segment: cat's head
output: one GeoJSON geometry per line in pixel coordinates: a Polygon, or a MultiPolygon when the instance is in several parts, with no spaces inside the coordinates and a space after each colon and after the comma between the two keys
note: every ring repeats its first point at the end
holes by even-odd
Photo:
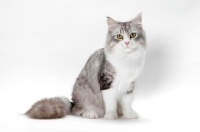
{"type": "Polygon", "coordinates": [[[115,20],[110,17],[107,17],[108,28],[108,32],[106,40],[106,49],[109,51],[118,51],[126,53],[130,53],[138,49],[145,49],[146,45],[146,40],[145,33],[142,27],[142,17],[140,12],[135,18],[130,21],[126,22],[119,22],[115,20]]]}

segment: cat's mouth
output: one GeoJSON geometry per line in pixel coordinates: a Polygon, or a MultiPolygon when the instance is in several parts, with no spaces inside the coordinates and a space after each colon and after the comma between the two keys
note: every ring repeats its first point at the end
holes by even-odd
{"type": "Polygon", "coordinates": [[[124,48],[123,51],[127,53],[129,53],[135,50],[137,50],[138,47],[136,46],[130,47],[128,46],[124,48]]]}
{"type": "Polygon", "coordinates": [[[137,49],[137,45],[133,45],[135,46],[128,46],[123,49],[137,49]]]}

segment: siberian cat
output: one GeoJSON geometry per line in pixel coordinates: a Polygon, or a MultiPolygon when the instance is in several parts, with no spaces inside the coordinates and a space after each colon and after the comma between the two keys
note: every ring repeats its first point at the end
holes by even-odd
{"type": "Polygon", "coordinates": [[[145,33],[142,27],[142,18],[140,13],[135,18],[130,21],[126,22],[119,22],[107,16],[108,31],[104,48],[98,50],[91,55],[87,62],[85,66],[78,77],[74,85],[72,95],[72,103],[67,98],[63,97],[52,98],[48,99],[44,99],[35,103],[30,110],[28,110],[25,114],[32,118],[45,119],[59,118],[63,117],[68,114],[81,115],[88,118],[96,118],[103,117],[107,119],[117,119],[117,117],[122,115],[126,118],[138,118],[138,114],[131,108],[131,105],[134,87],[134,83],[141,71],[144,63],[145,58],[146,40],[145,33]]]}

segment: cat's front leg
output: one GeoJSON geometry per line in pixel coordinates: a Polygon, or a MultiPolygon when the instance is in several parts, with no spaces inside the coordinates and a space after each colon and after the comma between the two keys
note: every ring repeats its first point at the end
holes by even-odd
{"type": "Polygon", "coordinates": [[[123,117],[133,119],[137,119],[138,117],[137,111],[136,113],[131,107],[133,93],[132,95],[132,89],[131,91],[127,91],[123,96],[122,94],[121,100],[121,104],[123,113],[123,117]]]}
{"type": "Polygon", "coordinates": [[[116,93],[116,89],[112,87],[111,88],[106,90],[102,90],[102,94],[104,102],[105,110],[106,112],[104,116],[105,119],[117,119],[118,115],[117,114],[117,102],[116,93]]]}

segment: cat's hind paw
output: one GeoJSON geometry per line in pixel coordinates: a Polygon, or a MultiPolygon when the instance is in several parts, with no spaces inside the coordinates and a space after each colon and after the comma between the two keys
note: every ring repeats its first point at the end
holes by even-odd
{"type": "Polygon", "coordinates": [[[83,113],[82,116],[88,118],[92,119],[99,118],[99,116],[96,112],[92,111],[87,111],[83,113]]]}
{"type": "Polygon", "coordinates": [[[116,112],[107,112],[104,116],[105,119],[111,119],[109,120],[117,119],[118,116],[116,112]]]}

